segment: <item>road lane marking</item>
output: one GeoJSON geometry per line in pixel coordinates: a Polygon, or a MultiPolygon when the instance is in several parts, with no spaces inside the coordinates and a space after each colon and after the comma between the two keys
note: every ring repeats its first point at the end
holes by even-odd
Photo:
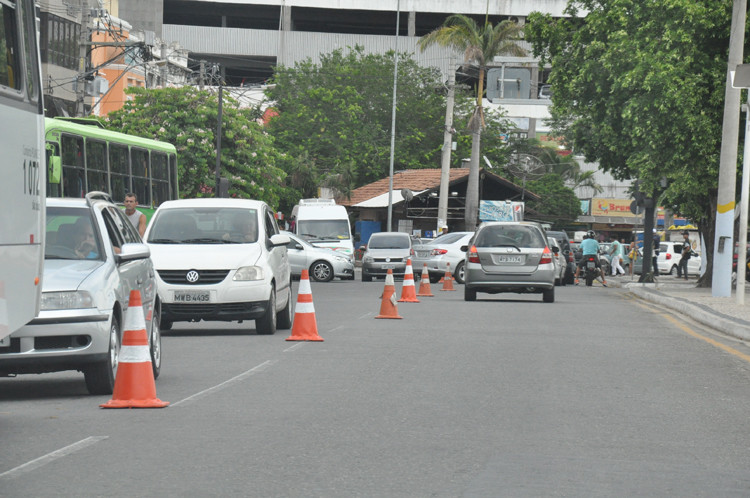
{"type": "Polygon", "coordinates": [[[23,464],[10,470],[0,474],[0,478],[10,477],[14,477],[20,474],[29,472],[45,465],[57,459],[67,456],[107,438],[109,436],[92,436],[52,452],[23,464]]]}
{"type": "Polygon", "coordinates": [[[245,372],[214,386],[199,392],[184,399],[171,404],[171,408],[178,406],[223,389],[234,383],[238,382],[257,373],[262,372],[277,362],[279,360],[268,360],[245,372]]]}
{"type": "Polygon", "coordinates": [[[664,313],[659,313],[664,317],[692,337],[702,340],[749,363],[750,363],[750,356],[720,342],[700,334],[682,323],[672,316],[664,313]]]}
{"type": "Polygon", "coordinates": [[[305,342],[298,342],[292,346],[288,348],[283,350],[283,352],[290,352],[301,347],[307,343],[305,342]]]}
{"type": "Polygon", "coordinates": [[[369,312],[357,318],[360,319],[361,319],[369,317],[375,313],[373,312],[369,312]]]}

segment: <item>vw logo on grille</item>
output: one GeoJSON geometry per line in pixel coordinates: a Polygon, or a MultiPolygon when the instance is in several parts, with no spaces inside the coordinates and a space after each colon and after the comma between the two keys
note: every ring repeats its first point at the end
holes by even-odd
{"type": "Polygon", "coordinates": [[[388,257],[386,257],[385,260],[385,262],[389,262],[392,260],[388,257]]]}
{"type": "Polygon", "coordinates": [[[193,283],[197,282],[200,278],[200,276],[198,272],[194,270],[189,270],[191,271],[188,271],[185,277],[188,282],[193,283]]]}

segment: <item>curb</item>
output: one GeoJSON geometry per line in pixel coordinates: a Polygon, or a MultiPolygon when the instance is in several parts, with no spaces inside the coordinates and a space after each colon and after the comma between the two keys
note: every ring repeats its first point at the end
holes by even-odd
{"type": "Polygon", "coordinates": [[[637,297],[650,302],[670,308],[687,316],[710,328],[733,337],[744,340],[750,340],[750,323],[745,321],[727,316],[717,312],[706,306],[692,303],[687,300],[668,296],[655,289],[652,284],[628,284],[626,287],[628,291],[637,297]]]}

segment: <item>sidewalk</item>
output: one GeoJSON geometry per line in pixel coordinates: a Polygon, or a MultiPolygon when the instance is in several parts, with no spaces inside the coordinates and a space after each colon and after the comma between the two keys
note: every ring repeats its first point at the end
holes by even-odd
{"type": "Polygon", "coordinates": [[[732,297],[713,297],[711,288],[696,288],[697,279],[692,278],[687,281],[668,275],[659,276],[656,283],[646,284],[637,282],[637,277],[624,276],[607,278],[607,284],[611,287],[619,287],[627,290],[638,297],[686,315],[702,324],[725,334],[744,340],[750,340],[750,290],[746,291],[745,304],[739,305],[733,288],[732,297]]]}

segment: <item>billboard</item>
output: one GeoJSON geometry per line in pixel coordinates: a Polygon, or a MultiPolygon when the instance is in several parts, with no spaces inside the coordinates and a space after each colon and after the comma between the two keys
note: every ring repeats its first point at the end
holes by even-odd
{"type": "Polygon", "coordinates": [[[637,217],[629,210],[633,199],[617,199],[593,198],[591,204],[591,216],[607,216],[630,217],[637,217]]]}
{"type": "Polygon", "coordinates": [[[479,219],[482,221],[522,221],[524,216],[524,202],[508,201],[489,201],[481,200],[479,208],[479,219]]]}

